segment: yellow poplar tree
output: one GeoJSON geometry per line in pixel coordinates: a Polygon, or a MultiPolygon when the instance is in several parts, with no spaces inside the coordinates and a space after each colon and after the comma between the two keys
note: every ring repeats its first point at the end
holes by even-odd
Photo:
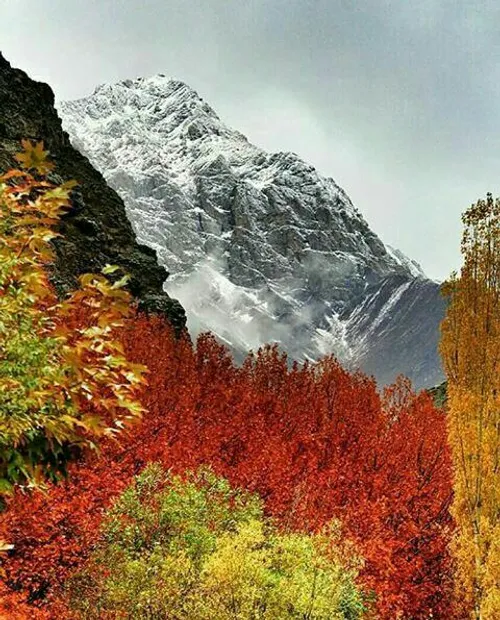
{"type": "Polygon", "coordinates": [[[470,611],[472,619],[497,620],[500,616],[500,309],[500,201],[488,194],[486,199],[480,200],[466,211],[462,218],[464,229],[462,241],[463,265],[459,276],[455,275],[442,287],[450,302],[446,317],[441,326],[441,352],[448,383],[449,440],[452,452],[454,471],[454,495],[453,514],[457,527],[453,548],[455,558],[457,594],[470,611]]]}

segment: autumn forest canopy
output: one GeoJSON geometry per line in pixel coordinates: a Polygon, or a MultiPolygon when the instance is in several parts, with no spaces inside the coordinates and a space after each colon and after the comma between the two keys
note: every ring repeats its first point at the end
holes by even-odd
{"type": "Polygon", "coordinates": [[[500,201],[489,195],[464,212],[463,267],[442,288],[450,303],[442,327],[441,352],[448,383],[446,405],[437,408],[429,392],[416,392],[404,376],[385,389],[363,374],[346,371],[332,355],[313,363],[291,363],[277,346],[267,345],[237,365],[228,350],[207,332],[193,342],[187,334],[177,335],[163,316],[139,311],[127,287],[128,275],[110,264],[97,274],[82,275],[73,294],[61,295],[50,278],[59,221],[70,206],[74,183],[54,184],[50,159],[42,144],[24,142],[18,165],[0,178],[0,618],[275,619],[498,619],[500,615],[500,201]]]}

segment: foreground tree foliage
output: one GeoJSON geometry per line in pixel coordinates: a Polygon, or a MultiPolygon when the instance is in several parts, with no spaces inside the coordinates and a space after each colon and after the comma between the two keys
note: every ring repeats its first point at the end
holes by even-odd
{"type": "Polygon", "coordinates": [[[111,283],[105,276],[115,271],[111,267],[104,269],[102,274],[80,276],[80,289],[61,302],[48,282],[47,270],[54,259],[54,252],[50,242],[55,238],[58,221],[70,205],[69,198],[73,183],[55,186],[44,175],[53,169],[41,144],[33,145],[24,141],[25,151],[17,156],[24,170],[13,170],[0,177],[0,495],[10,492],[15,483],[38,483],[46,477],[55,478],[63,469],[71,451],[75,446],[90,445],[96,436],[114,432],[143,411],[136,398],[143,379],[143,368],[127,360],[115,332],[133,312],[130,295],[123,289],[126,277],[111,283]],[[68,328],[67,321],[77,311],[86,310],[86,320],[73,330],[68,328]]]}
{"type": "Polygon", "coordinates": [[[197,620],[265,620],[308,619],[313,620],[357,619],[364,613],[363,600],[355,585],[357,560],[348,544],[342,544],[339,529],[333,525],[321,535],[281,533],[264,517],[260,500],[254,495],[232,489],[226,481],[205,468],[183,477],[167,475],[159,465],[149,465],[119,497],[105,515],[99,544],[82,571],[72,577],[68,584],[70,608],[76,617],[90,619],[113,618],[197,620]]]}
{"type": "Polygon", "coordinates": [[[464,230],[462,249],[464,263],[459,277],[455,277],[444,286],[450,302],[446,318],[442,325],[441,349],[448,381],[449,436],[452,449],[455,493],[453,512],[458,527],[453,547],[456,558],[457,594],[472,611],[472,617],[485,620],[500,619],[500,200],[488,195],[486,199],[476,202],[463,216],[464,230]]]}
{"type": "Polygon", "coordinates": [[[349,374],[331,357],[315,364],[289,367],[286,358],[271,346],[248,358],[242,367],[235,367],[227,350],[208,335],[200,337],[195,348],[188,340],[176,340],[162,318],[141,316],[120,333],[127,358],[149,367],[149,384],[142,397],[147,410],[140,424],[119,435],[118,442],[103,437],[99,454],[90,452],[71,467],[68,482],[50,487],[48,494],[15,492],[0,524],[0,536],[16,545],[3,562],[5,588],[31,603],[33,616],[49,608],[54,618],[66,617],[57,608],[63,586],[83,566],[98,541],[103,514],[148,462],[157,462],[176,475],[207,463],[234,486],[260,495],[266,512],[284,532],[319,532],[334,519],[341,521],[346,536],[354,543],[365,562],[359,573],[365,590],[375,592],[377,613],[382,618],[455,618],[451,603],[451,570],[448,546],[452,531],[448,507],[451,500],[451,482],[445,418],[426,393],[415,394],[403,379],[380,396],[373,381],[360,374],[349,374]]]}

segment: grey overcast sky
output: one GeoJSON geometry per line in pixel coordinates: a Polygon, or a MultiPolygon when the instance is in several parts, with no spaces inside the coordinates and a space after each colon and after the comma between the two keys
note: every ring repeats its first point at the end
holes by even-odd
{"type": "Polygon", "coordinates": [[[379,236],[421,263],[428,275],[439,280],[459,266],[460,214],[469,204],[489,191],[500,195],[500,0],[15,0],[0,0],[0,48],[8,60],[37,79],[50,83],[59,101],[89,95],[97,84],[161,72],[186,82],[212,105],[224,121],[243,132],[253,142],[269,150],[292,150],[342,185],[379,236]]]}

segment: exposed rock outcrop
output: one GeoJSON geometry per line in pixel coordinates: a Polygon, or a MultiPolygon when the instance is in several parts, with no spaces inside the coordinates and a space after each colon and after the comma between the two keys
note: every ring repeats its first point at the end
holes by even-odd
{"type": "Polygon", "coordinates": [[[140,301],[141,306],[148,311],[164,313],[178,332],[185,326],[185,313],[179,302],[170,298],[162,286],[168,275],[165,267],[158,264],[155,250],[138,242],[126,214],[123,201],[85,157],[72,146],[54,106],[54,94],[47,84],[34,81],[23,71],[13,68],[0,53],[0,170],[4,171],[17,164],[12,156],[20,150],[20,139],[43,140],[55,164],[55,181],[75,179],[79,184],[73,195],[73,207],[70,213],[64,217],[60,231],[63,236],[56,243],[57,260],[52,277],[55,285],[61,291],[70,290],[75,284],[75,278],[82,273],[99,271],[106,263],[116,264],[124,268],[131,276],[130,290],[140,301]]]}

